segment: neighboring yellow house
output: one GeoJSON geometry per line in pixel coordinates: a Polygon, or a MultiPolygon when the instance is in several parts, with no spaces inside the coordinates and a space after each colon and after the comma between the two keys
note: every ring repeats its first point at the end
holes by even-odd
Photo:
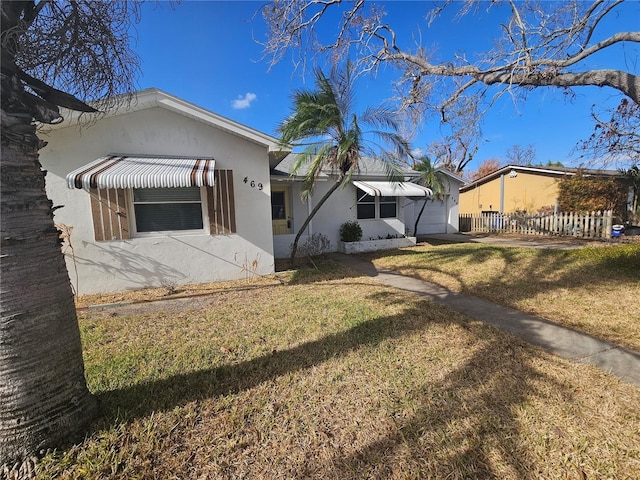
{"type": "MultiPolygon", "coordinates": [[[[511,213],[515,211],[526,211],[530,213],[534,213],[544,209],[554,210],[557,206],[558,194],[558,181],[565,176],[574,176],[578,169],[551,167],[523,166],[509,165],[480,179],[460,187],[459,208],[460,214],[473,214],[490,211],[505,213],[511,213]]],[[[619,172],[606,170],[582,170],[583,174],[606,177],[619,176],[619,172]]]]}

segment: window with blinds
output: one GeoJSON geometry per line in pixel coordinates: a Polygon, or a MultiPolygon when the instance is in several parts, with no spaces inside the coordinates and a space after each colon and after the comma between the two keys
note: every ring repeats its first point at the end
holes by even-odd
{"type": "Polygon", "coordinates": [[[201,188],[197,187],[175,188],[133,189],[133,202],[136,229],[136,233],[176,231],[202,231],[205,224],[203,217],[203,204],[201,188]]]}
{"type": "Polygon", "coordinates": [[[109,189],[95,188],[91,189],[91,210],[96,241],[105,241],[126,240],[138,235],[144,236],[157,232],[167,234],[171,232],[181,232],[208,233],[212,235],[227,235],[236,233],[235,203],[234,199],[233,174],[232,170],[215,170],[215,187],[158,188],[154,189],[109,189]]]}

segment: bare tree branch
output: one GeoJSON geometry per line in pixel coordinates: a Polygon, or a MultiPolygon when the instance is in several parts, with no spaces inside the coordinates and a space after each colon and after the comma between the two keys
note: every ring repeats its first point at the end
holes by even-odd
{"type": "Polygon", "coordinates": [[[478,0],[446,1],[428,13],[429,25],[439,20],[446,9],[456,8],[459,16],[478,14],[491,8],[506,14],[502,35],[495,39],[494,46],[471,61],[465,54],[455,54],[449,59],[440,59],[424,45],[419,44],[412,48],[400,44],[395,31],[385,20],[383,9],[363,0],[345,4],[336,0],[275,0],[263,8],[263,15],[269,29],[264,52],[273,65],[290,52],[296,65],[302,65],[320,55],[338,61],[348,56],[356,61],[360,72],[377,72],[382,65],[394,66],[399,73],[396,85],[401,107],[412,121],[421,120],[425,114],[439,114],[443,120],[451,121],[457,103],[475,100],[478,119],[500,95],[509,94],[517,102],[533,88],[554,87],[566,90],[587,86],[607,87],[618,91],[636,102],[640,102],[640,76],[631,69],[621,69],[616,65],[605,65],[602,53],[612,51],[624,44],[640,44],[640,31],[621,31],[603,36],[600,27],[604,19],[621,12],[623,0],[610,0],[547,2],[535,0],[497,0],[487,4],[478,0]],[[330,16],[332,23],[339,13],[338,25],[331,28],[335,35],[320,41],[318,33],[330,16]]]}

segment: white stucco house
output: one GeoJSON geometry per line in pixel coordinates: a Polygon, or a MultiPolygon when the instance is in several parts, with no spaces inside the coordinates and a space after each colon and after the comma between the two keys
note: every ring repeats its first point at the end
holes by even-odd
{"type": "MultiPolygon", "coordinates": [[[[47,193],[55,205],[54,221],[70,235],[63,245],[70,277],[77,294],[94,293],[239,279],[252,275],[266,275],[274,272],[274,258],[289,256],[292,238],[312,207],[332,182],[330,172],[324,173],[310,198],[303,203],[300,196],[302,178],[289,175],[293,154],[278,152],[277,139],[156,89],[140,91],[133,103],[80,126],[73,113],[66,121],[40,132],[47,145],[40,152],[40,160],[46,173],[47,193]]],[[[331,250],[336,250],[340,225],[345,221],[358,219],[364,231],[364,238],[411,233],[419,205],[414,199],[424,199],[425,190],[408,183],[416,173],[407,168],[406,185],[390,185],[375,161],[366,161],[351,183],[334,194],[314,218],[306,234],[320,232],[331,240],[331,250]]],[[[458,178],[450,174],[450,193],[444,201],[429,201],[419,227],[418,234],[457,231],[458,178]]]]}
{"type": "MultiPolygon", "coordinates": [[[[328,236],[334,251],[338,244],[340,227],[344,222],[357,220],[363,231],[362,241],[413,235],[415,221],[425,199],[427,203],[418,224],[417,235],[458,232],[458,191],[463,182],[460,178],[443,170],[447,193],[442,200],[434,198],[430,190],[414,183],[420,174],[407,166],[401,171],[405,181],[390,183],[383,163],[370,158],[362,158],[359,163],[359,169],[345,187],[334,192],[313,219],[299,243],[304,244],[315,232],[328,236]]],[[[287,257],[296,234],[312,209],[316,200],[322,198],[336,180],[329,172],[322,172],[313,190],[313,195],[303,202],[301,194],[306,172],[303,168],[291,175],[298,154],[290,153],[280,161],[272,157],[271,187],[274,245],[275,258],[287,257]]]]}

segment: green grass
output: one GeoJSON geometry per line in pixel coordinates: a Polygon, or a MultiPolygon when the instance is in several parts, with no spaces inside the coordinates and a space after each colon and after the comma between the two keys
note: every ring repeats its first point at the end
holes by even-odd
{"type": "Polygon", "coordinates": [[[214,295],[181,303],[163,302],[113,309],[81,311],[80,318],[89,387],[101,402],[102,416],[82,443],[47,455],[39,465],[39,478],[85,479],[314,478],[360,479],[365,478],[532,478],[639,478],[640,390],[592,368],[558,359],[507,335],[413,295],[386,287],[329,262],[312,269],[288,273],[284,285],[246,289],[244,282],[218,290],[214,295]]]}
{"type": "Polygon", "coordinates": [[[547,319],[636,350],[640,350],[640,243],[585,247],[577,250],[561,250],[517,248],[483,244],[425,245],[388,254],[368,256],[377,266],[388,268],[462,292],[488,299],[497,303],[535,314],[547,319]]]}

